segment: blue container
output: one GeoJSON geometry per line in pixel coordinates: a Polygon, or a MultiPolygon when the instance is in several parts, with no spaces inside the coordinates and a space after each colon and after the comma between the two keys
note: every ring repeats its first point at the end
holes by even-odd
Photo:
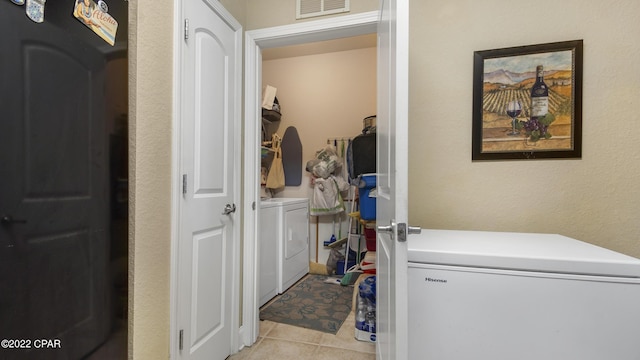
{"type": "Polygon", "coordinates": [[[366,175],[362,175],[360,180],[358,184],[359,191],[360,213],[360,217],[364,220],[376,220],[376,196],[372,196],[372,190],[374,190],[376,186],[376,174],[368,174],[366,175]]]}

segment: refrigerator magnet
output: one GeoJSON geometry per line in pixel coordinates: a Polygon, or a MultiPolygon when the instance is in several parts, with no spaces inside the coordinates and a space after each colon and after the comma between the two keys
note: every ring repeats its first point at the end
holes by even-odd
{"type": "Polygon", "coordinates": [[[37,23],[42,23],[44,20],[44,14],[45,4],[46,0],[26,0],[26,15],[33,21],[37,23]]]}
{"type": "Polygon", "coordinates": [[[115,39],[117,31],[118,22],[104,10],[109,10],[105,2],[101,1],[99,5],[92,0],[75,0],[74,5],[73,16],[90,29],[105,41],[113,46],[115,43],[115,39]]]}
{"type": "Polygon", "coordinates": [[[102,0],[99,0],[97,3],[97,5],[101,12],[108,13],[108,6],[106,2],[102,0]]]}

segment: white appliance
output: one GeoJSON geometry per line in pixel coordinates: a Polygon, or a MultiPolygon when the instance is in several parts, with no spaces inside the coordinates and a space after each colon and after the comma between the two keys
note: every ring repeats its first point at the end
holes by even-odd
{"type": "Polygon", "coordinates": [[[423,230],[421,235],[408,237],[409,352],[410,359],[473,360],[636,360],[640,359],[640,260],[560,235],[436,230],[423,230]]]}
{"type": "Polygon", "coordinates": [[[282,293],[309,272],[309,200],[305,198],[273,198],[261,201],[261,215],[260,234],[261,238],[260,251],[260,307],[276,295],[282,293]],[[274,286],[274,270],[275,272],[275,289],[274,286]]]}
{"type": "Polygon", "coordinates": [[[276,202],[264,201],[261,204],[260,222],[259,271],[260,280],[259,287],[259,306],[261,307],[271,299],[277,295],[278,283],[278,250],[279,238],[281,231],[281,217],[282,205],[276,202]]]}
{"type": "Polygon", "coordinates": [[[298,199],[292,198],[283,202],[282,212],[283,226],[282,224],[283,234],[279,249],[279,260],[280,272],[279,285],[278,289],[281,294],[304,276],[309,273],[309,200],[305,198],[298,199]]]}

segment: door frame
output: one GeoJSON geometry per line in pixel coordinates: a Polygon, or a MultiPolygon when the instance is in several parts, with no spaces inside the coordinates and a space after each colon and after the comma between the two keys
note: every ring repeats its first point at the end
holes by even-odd
{"type": "MultiPolygon", "coordinates": [[[[180,204],[182,196],[181,152],[182,124],[182,44],[185,30],[184,17],[182,9],[184,0],[174,0],[173,39],[173,98],[171,152],[172,156],[171,175],[171,208],[170,285],[170,326],[169,351],[170,359],[179,359],[178,297],[179,264],[180,216],[180,204]]],[[[236,69],[236,81],[233,107],[237,109],[234,124],[234,138],[233,160],[234,168],[233,173],[235,184],[233,194],[234,201],[239,203],[242,196],[242,176],[241,172],[242,150],[242,52],[242,27],[232,15],[218,1],[206,0],[223,19],[236,30],[236,58],[240,62],[236,69]]],[[[232,352],[239,350],[242,339],[237,330],[240,326],[241,298],[240,288],[241,272],[241,225],[236,222],[233,240],[232,276],[233,292],[231,296],[231,313],[230,319],[232,352]]]]}
{"type": "Polygon", "coordinates": [[[244,161],[243,236],[244,241],[243,260],[243,295],[242,312],[243,324],[240,330],[240,336],[244,341],[244,345],[249,346],[256,342],[259,334],[259,289],[258,264],[259,254],[260,192],[260,125],[261,111],[257,104],[261,104],[262,94],[262,49],[301,44],[367,34],[377,33],[379,11],[373,11],[341,16],[294,24],[254,30],[245,32],[244,72],[245,80],[244,99],[245,121],[243,157],[244,161]]]}

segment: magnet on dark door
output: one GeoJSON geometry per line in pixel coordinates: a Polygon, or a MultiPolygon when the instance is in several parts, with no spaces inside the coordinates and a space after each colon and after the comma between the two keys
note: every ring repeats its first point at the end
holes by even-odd
{"type": "Polygon", "coordinates": [[[26,0],[26,15],[33,21],[37,23],[42,23],[44,20],[44,12],[45,4],[46,0],[26,0]]]}
{"type": "Polygon", "coordinates": [[[102,11],[104,13],[108,13],[108,6],[106,2],[102,0],[99,0],[97,3],[97,5],[100,11],[102,11]]]}
{"type": "Polygon", "coordinates": [[[113,46],[115,42],[118,24],[116,20],[106,12],[102,10],[109,10],[103,0],[101,5],[96,3],[92,0],[75,0],[73,15],[75,17],[86,26],[108,43],[113,46]]]}

